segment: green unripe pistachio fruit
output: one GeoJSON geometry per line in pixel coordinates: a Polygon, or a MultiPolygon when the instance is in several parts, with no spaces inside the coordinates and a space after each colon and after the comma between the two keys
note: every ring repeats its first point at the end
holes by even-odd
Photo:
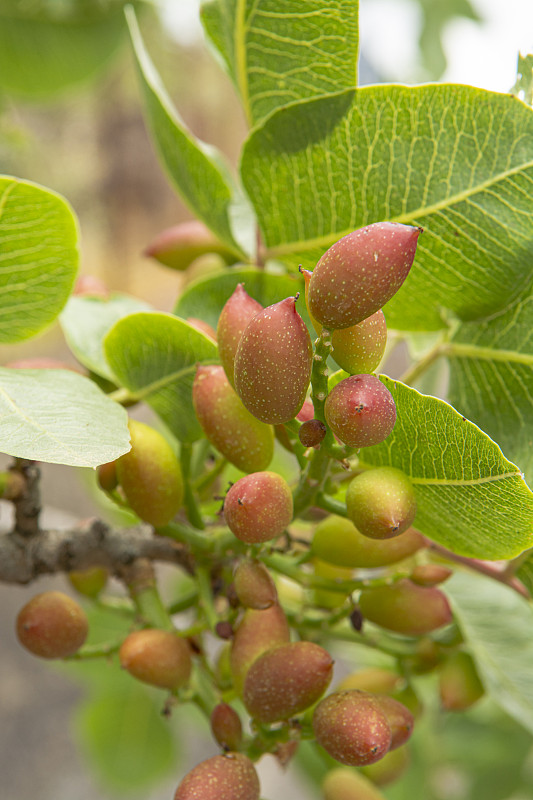
{"type": "Polygon", "coordinates": [[[190,649],[187,641],[171,631],[160,630],[151,628],[132,632],[124,640],[119,651],[120,665],[139,681],[164,689],[174,690],[186,684],[189,679],[192,666],[190,649]]]}
{"type": "Polygon", "coordinates": [[[332,514],[317,525],[314,532],[311,547],[312,553],[322,560],[340,567],[363,568],[375,568],[399,562],[425,546],[424,536],[411,528],[395,538],[383,540],[372,539],[360,533],[350,520],[332,514]]]}
{"type": "Polygon", "coordinates": [[[247,559],[239,563],[234,574],[234,588],[240,602],[244,607],[262,610],[268,608],[277,602],[277,592],[275,584],[266,567],[258,561],[247,559]]]}
{"type": "Polygon", "coordinates": [[[302,408],[310,381],[312,364],[312,348],[310,335],[304,322],[296,310],[295,297],[291,297],[266,308],[254,316],[242,334],[236,353],[234,370],[235,388],[245,407],[258,419],[265,423],[278,424],[287,422],[295,417],[302,408]]]}
{"type": "Polygon", "coordinates": [[[365,618],[386,629],[410,636],[423,635],[450,623],[453,619],[447,597],[436,587],[425,587],[414,584],[407,578],[403,578],[393,584],[366,589],[362,590],[359,601],[360,610],[365,618]]]}
{"type": "Polygon", "coordinates": [[[343,443],[351,447],[368,447],[381,443],[391,434],[396,421],[396,406],[391,393],[375,375],[360,374],[344,379],[334,386],[325,401],[324,410],[326,421],[333,432],[343,443]]]}
{"type": "Polygon", "coordinates": [[[391,728],[385,713],[372,695],[358,690],[347,690],[334,693],[321,700],[314,711],[312,724],[317,742],[335,759],[341,763],[352,766],[361,766],[376,762],[387,753],[391,744],[391,728]]]}
{"type": "Polygon", "coordinates": [[[463,711],[475,704],[484,694],[484,688],[482,684],[474,662],[470,654],[464,651],[457,651],[445,660],[439,670],[439,692],[442,709],[449,711],[463,711]]]}
{"type": "Polygon", "coordinates": [[[247,674],[244,685],[243,698],[245,706],[252,717],[263,723],[271,723],[289,718],[298,714],[317,702],[327,688],[331,680],[333,671],[333,660],[325,649],[314,643],[306,641],[301,641],[280,645],[266,652],[254,661],[247,674]]]}
{"type": "Polygon", "coordinates": [[[415,566],[411,573],[410,578],[413,582],[423,586],[433,586],[438,585],[446,581],[452,576],[453,570],[443,565],[427,563],[428,564],[420,564],[415,566]]]}
{"type": "Polygon", "coordinates": [[[109,576],[108,570],[103,567],[96,566],[83,570],[78,570],[69,572],[67,577],[71,585],[82,595],[93,598],[97,597],[105,587],[109,576]]]}
{"type": "Polygon", "coordinates": [[[118,479],[116,469],[116,461],[112,461],[101,465],[97,467],[97,478],[99,486],[106,492],[111,492],[118,486],[118,479]]]}
{"type": "Polygon", "coordinates": [[[240,718],[237,712],[227,703],[221,702],[212,710],[210,721],[211,730],[216,741],[226,750],[234,751],[239,749],[242,741],[243,732],[240,718]]]}
{"type": "Polygon", "coordinates": [[[193,403],[198,420],[208,440],[229,462],[244,472],[252,472],[265,469],[272,459],[274,448],[274,433],[272,427],[259,421],[245,408],[229,382],[222,365],[199,366],[193,384],[193,403]]]}
{"type": "Polygon", "coordinates": [[[262,610],[248,609],[243,616],[235,632],[230,651],[230,667],[235,690],[238,694],[242,694],[246,674],[253,663],[261,654],[278,645],[290,642],[290,629],[284,612],[280,605],[274,604],[269,608],[262,610]]]}
{"type": "Polygon", "coordinates": [[[421,228],[389,222],[378,222],[354,231],[341,239],[329,248],[319,261],[311,276],[308,295],[310,312],[317,321],[328,329],[347,328],[360,322],[379,310],[398,290],[406,278],[414,260],[418,238],[421,232],[421,228]]]}
{"type": "MultiPolygon", "coordinates": [[[[353,570],[348,567],[334,565],[316,557],[312,561],[313,569],[315,576],[325,578],[336,583],[348,581],[353,578],[353,570]]],[[[343,605],[350,591],[341,592],[318,587],[313,590],[314,604],[323,608],[334,609],[343,605]]]]}
{"type": "Polygon", "coordinates": [[[132,446],[130,451],[117,460],[116,465],[118,480],[129,504],[135,513],[143,520],[156,527],[167,525],[182,506],[184,493],[183,481],[180,464],[169,442],[155,429],[141,422],[129,419],[129,427],[132,446]]]}
{"type": "Polygon", "coordinates": [[[219,317],[217,328],[217,339],[220,359],[230,383],[234,386],[234,364],[237,348],[241,337],[248,324],[258,312],[263,310],[262,305],[248,295],[244,288],[244,284],[239,283],[231,296],[225,304],[219,317]]]}
{"type": "Polygon", "coordinates": [[[67,595],[58,591],[49,591],[34,596],[19,612],[16,622],[16,631],[19,642],[34,655],[47,659],[65,658],[76,653],[85,641],[88,633],[88,620],[84,611],[77,602],[67,595]]]}
{"type": "Polygon", "coordinates": [[[414,489],[408,477],[401,470],[391,467],[379,467],[359,474],[350,482],[346,494],[347,515],[362,535],[377,539],[385,539],[399,535],[410,527],[416,515],[416,498],[414,489]]]}
{"type": "Polygon", "coordinates": [[[387,800],[384,796],[369,779],[357,771],[348,767],[339,767],[328,772],[322,784],[322,789],[324,800],[387,800]]]}
{"type": "Polygon", "coordinates": [[[237,538],[249,544],[257,544],[280,536],[293,519],[293,500],[291,490],[284,478],[273,472],[261,471],[240,478],[229,490],[224,501],[224,514],[227,525],[237,538]]]}
{"type": "Polygon", "coordinates": [[[174,795],[174,800],[259,800],[260,794],[260,785],[257,773],[251,760],[243,754],[231,752],[223,755],[217,755],[199,763],[183,778],[174,795]]]}

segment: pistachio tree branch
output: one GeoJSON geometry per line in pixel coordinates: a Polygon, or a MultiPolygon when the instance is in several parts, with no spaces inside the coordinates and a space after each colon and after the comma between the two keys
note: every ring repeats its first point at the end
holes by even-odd
{"type": "Polygon", "coordinates": [[[41,530],[36,536],[28,537],[15,530],[0,536],[0,582],[26,584],[42,575],[86,569],[96,565],[105,567],[121,578],[126,568],[139,559],[161,561],[178,565],[188,572],[193,574],[193,560],[186,546],[169,538],[155,535],[151,526],[142,524],[122,529],[115,529],[97,519],[88,519],[73,529],[61,530],[41,530]]]}

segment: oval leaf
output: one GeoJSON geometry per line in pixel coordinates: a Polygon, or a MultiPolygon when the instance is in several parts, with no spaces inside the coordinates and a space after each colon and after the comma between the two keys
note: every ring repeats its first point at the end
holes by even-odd
{"type": "Polygon", "coordinates": [[[257,269],[232,269],[193,283],[181,294],[175,308],[175,313],[182,318],[194,317],[203,319],[216,330],[218,320],[221,310],[239,283],[243,283],[247,293],[265,307],[301,292],[301,298],[298,311],[305,319],[310,324],[304,300],[303,289],[303,281],[299,275],[287,275],[273,274],[257,269]]]}
{"type": "Polygon", "coordinates": [[[102,299],[98,297],[82,296],[71,296],[60,317],[60,323],[67,342],[74,355],[86,367],[93,372],[111,381],[115,379],[105,357],[103,347],[103,341],[108,332],[118,320],[135,312],[151,310],[149,304],[130,296],[121,294],[114,294],[108,299],[102,299]]]}
{"type": "Polygon", "coordinates": [[[306,0],[304,12],[300,2],[283,2],[283,12],[279,11],[279,3],[271,0],[248,0],[236,4],[233,0],[213,0],[202,7],[202,20],[208,36],[219,51],[238,90],[249,122],[255,124],[277,109],[299,100],[338,92],[343,88],[353,88],[357,82],[358,38],[358,0],[306,0]]]}
{"type": "Polygon", "coordinates": [[[191,443],[204,435],[196,418],[192,402],[192,385],[198,364],[218,363],[218,353],[216,345],[208,338],[183,320],[166,313],[144,313],[140,312],[124,318],[115,324],[104,341],[105,356],[117,380],[138,400],[143,400],[149,404],[179,440],[191,443]]]}
{"type": "Polygon", "coordinates": [[[450,367],[449,399],[452,404],[477,424],[499,443],[504,453],[521,467],[530,486],[533,486],[533,336],[533,286],[529,286],[517,301],[489,320],[476,323],[465,323],[459,326],[446,349],[450,367]]]}
{"type": "Polygon", "coordinates": [[[462,319],[476,319],[503,308],[517,294],[530,276],[533,251],[533,223],[531,214],[533,166],[533,110],[514,97],[464,86],[443,84],[414,87],[375,86],[296,104],[275,113],[253,132],[244,149],[241,167],[243,183],[255,207],[269,253],[295,267],[300,263],[311,267],[333,242],[353,230],[376,221],[389,220],[420,226],[426,230],[419,242],[415,263],[404,285],[386,307],[388,325],[399,329],[430,330],[446,326],[442,309],[448,309],[462,319]]]}
{"type": "Polygon", "coordinates": [[[468,646],[474,657],[484,685],[495,702],[533,734],[533,683],[531,679],[531,665],[533,661],[533,609],[530,603],[513,590],[497,582],[479,575],[456,572],[443,588],[452,601],[454,612],[468,646]]]}
{"type": "Polygon", "coordinates": [[[244,225],[251,237],[251,222],[253,215],[246,201],[233,184],[229,172],[219,152],[195,138],[180,119],[167,94],[144,46],[133,9],[128,7],[126,14],[137,61],[147,120],[162,163],[172,181],[193,213],[205,222],[212,231],[238,255],[243,256],[241,248],[234,238],[233,221],[247,216],[249,224],[244,225]]]}
{"type": "Polygon", "coordinates": [[[71,208],[61,196],[36,184],[10,177],[0,177],[0,343],[16,342],[33,336],[52,322],[64,306],[72,289],[78,268],[78,234],[77,221],[71,208]]]}
{"type": "Polygon", "coordinates": [[[114,460],[130,449],[127,415],[124,409],[105,395],[92,381],[69,370],[53,369],[18,369],[0,368],[0,451],[13,456],[47,462],[76,466],[93,467],[114,460]]]}
{"type": "Polygon", "coordinates": [[[533,546],[533,494],[526,485],[519,469],[505,458],[497,444],[475,425],[459,414],[452,406],[437,398],[420,394],[416,390],[384,376],[379,376],[392,394],[397,406],[397,420],[392,433],[382,444],[361,450],[362,464],[375,466],[390,465],[401,469],[410,477],[416,492],[417,512],[414,524],[421,532],[459,554],[484,559],[508,559],[533,546]]]}

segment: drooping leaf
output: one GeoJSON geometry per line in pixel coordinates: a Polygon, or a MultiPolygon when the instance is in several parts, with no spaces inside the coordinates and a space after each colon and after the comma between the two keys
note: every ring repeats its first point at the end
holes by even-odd
{"type": "Polygon", "coordinates": [[[302,298],[298,304],[298,312],[308,321],[307,313],[303,299],[303,282],[299,275],[286,275],[274,274],[258,269],[232,269],[192,283],[179,298],[174,311],[177,315],[183,318],[194,317],[203,319],[216,329],[221,310],[239,283],[243,283],[247,293],[265,307],[271,305],[300,292],[302,298]]]}
{"type": "Polygon", "coordinates": [[[47,462],[78,466],[93,467],[114,460],[130,449],[127,415],[124,409],[108,397],[89,379],[71,371],[59,369],[18,369],[0,368],[0,451],[13,456],[47,462]]]}
{"type": "Polygon", "coordinates": [[[244,149],[241,167],[244,185],[254,205],[269,254],[294,267],[301,263],[310,269],[333,242],[354,229],[385,219],[424,227],[411,273],[398,293],[385,307],[389,326],[404,330],[430,330],[444,327],[450,312],[468,321],[503,309],[520,291],[531,270],[533,251],[533,218],[531,214],[533,163],[533,111],[515,98],[470,87],[444,84],[413,87],[377,85],[297,104],[274,114],[252,133],[244,149]]]}
{"type": "Polygon", "coordinates": [[[355,87],[357,82],[358,35],[358,0],[307,0],[304,6],[299,0],[285,0],[282,10],[277,0],[211,0],[202,6],[202,20],[207,34],[221,55],[226,68],[240,95],[246,115],[251,124],[256,124],[277,109],[299,100],[336,93],[343,89],[355,87]]]}
{"type": "Polygon", "coordinates": [[[25,3],[18,0],[3,0],[0,9],[0,87],[7,92],[33,98],[45,97],[72,86],[93,76],[102,70],[125,37],[125,26],[123,16],[123,2],[119,0],[103,3],[98,0],[79,0],[69,3],[25,3]]]}
{"type": "Polygon", "coordinates": [[[533,683],[531,679],[531,665],[533,657],[533,607],[514,590],[484,576],[457,572],[445,585],[444,589],[452,601],[454,612],[469,648],[474,656],[483,684],[495,702],[533,734],[533,683]]]}
{"type": "Polygon", "coordinates": [[[382,444],[363,449],[360,454],[363,464],[377,466],[391,465],[404,471],[413,483],[417,501],[417,512],[414,524],[421,532],[459,554],[482,559],[500,559],[513,557],[533,545],[533,494],[526,485],[519,469],[505,458],[497,444],[475,425],[442,400],[422,394],[399,382],[381,375],[381,380],[393,395],[397,409],[397,420],[392,433],[382,444]]]}
{"type": "Polygon", "coordinates": [[[4,343],[20,341],[33,336],[51,323],[58,315],[65,304],[74,284],[79,262],[77,221],[71,208],[61,196],[45,188],[29,182],[6,176],[0,178],[0,342],[4,343]]]}
{"type": "Polygon", "coordinates": [[[97,297],[83,296],[71,296],[60,317],[61,326],[69,347],[80,362],[93,372],[113,382],[114,377],[105,357],[103,347],[103,341],[107,333],[116,322],[123,317],[139,311],[149,311],[151,307],[147,303],[131,296],[116,293],[106,300],[97,297]]]}
{"type": "Polygon", "coordinates": [[[117,380],[137,398],[148,403],[180,441],[191,442],[201,437],[203,433],[195,415],[192,403],[192,385],[198,364],[218,362],[218,352],[216,346],[210,339],[184,321],[169,314],[140,312],[119,320],[109,332],[104,341],[105,356],[117,380]]]}
{"type": "Polygon", "coordinates": [[[225,243],[239,256],[243,255],[241,244],[236,241],[236,235],[241,235],[243,228],[247,237],[252,229],[252,217],[249,207],[242,194],[235,184],[221,155],[216,149],[201,142],[189,131],[181,120],[165,90],[144,45],[133,9],[127,8],[126,13],[135,54],[144,102],[146,118],[162,163],[169,177],[193,213],[200,219],[225,243]]]}
{"type": "Polygon", "coordinates": [[[451,339],[447,355],[450,366],[449,398],[451,403],[498,442],[506,456],[522,469],[529,484],[533,487],[533,283],[520,297],[503,311],[485,321],[461,324],[451,339]]]}

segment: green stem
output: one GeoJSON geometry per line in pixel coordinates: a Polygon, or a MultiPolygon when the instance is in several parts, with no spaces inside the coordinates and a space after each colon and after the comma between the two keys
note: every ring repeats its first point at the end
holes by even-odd
{"type": "Polygon", "coordinates": [[[442,356],[447,355],[451,352],[451,347],[449,343],[445,342],[438,342],[426,355],[413,365],[401,376],[400,381],[411,386],[436,360],[442,356]]]}
{"type": "Polygon", "coordinates": [[[347,508],[345,503],[323,493],[319,493],[315,500],[315,504],[320,508],[338,516],[347,517],[347,508]]]}
{"type": "Polygon", "coordinates": [[[173,631],[175,629],[171,619],[161,599],[158,591],[155,585],[146,587],[137,592],[130,590],[133,599],[138,613],[144,621],[153,627],[173,631]]]}
{"type": "Polygon", "coordinates": [[[192,445],[188,443],[182,443],[180,451],[180,460],[184,483],[184,504],[188,520],[194,527],[201,530],[205,529],[205,524],[195,498],[190,481],[190,473],[192,450],[192,445]]]}
{"type": "Polygon", "coordinates": [[[179,598],[175,601],[169,606],[169,613],[173,615],[184,611],[188,609],[195,604],[198,597],[198,590],[195,588],[188,593],[179,598]]]}
{"type": "Polygon", "coordinates": [[[65,658],[65,660],[70,661],[88,660],[102,658],[107,658],[111,655],[119,651],[124,638],[119,639],[121,640],[111,642],[95,644],[96,645],[86,645],[74,654],[65,658]]]}
{"type": "Polygon", "coordinates": [[[196,570],[196,574],[200,606],[201,606],[210,629],[214,632],[216,626],[219,620],[215,610],[209,571],[204,566],[198,566],[196,570]]]}
{"type": "Polygon", "coordinates": [[[197,479],[193,484],[193,488],[199,493],[206,490],[216,479],[222,472],[227,464],[227,460],[224,458],[220,458],[215,463],[211,470],[210,470],[197,479]]]}

